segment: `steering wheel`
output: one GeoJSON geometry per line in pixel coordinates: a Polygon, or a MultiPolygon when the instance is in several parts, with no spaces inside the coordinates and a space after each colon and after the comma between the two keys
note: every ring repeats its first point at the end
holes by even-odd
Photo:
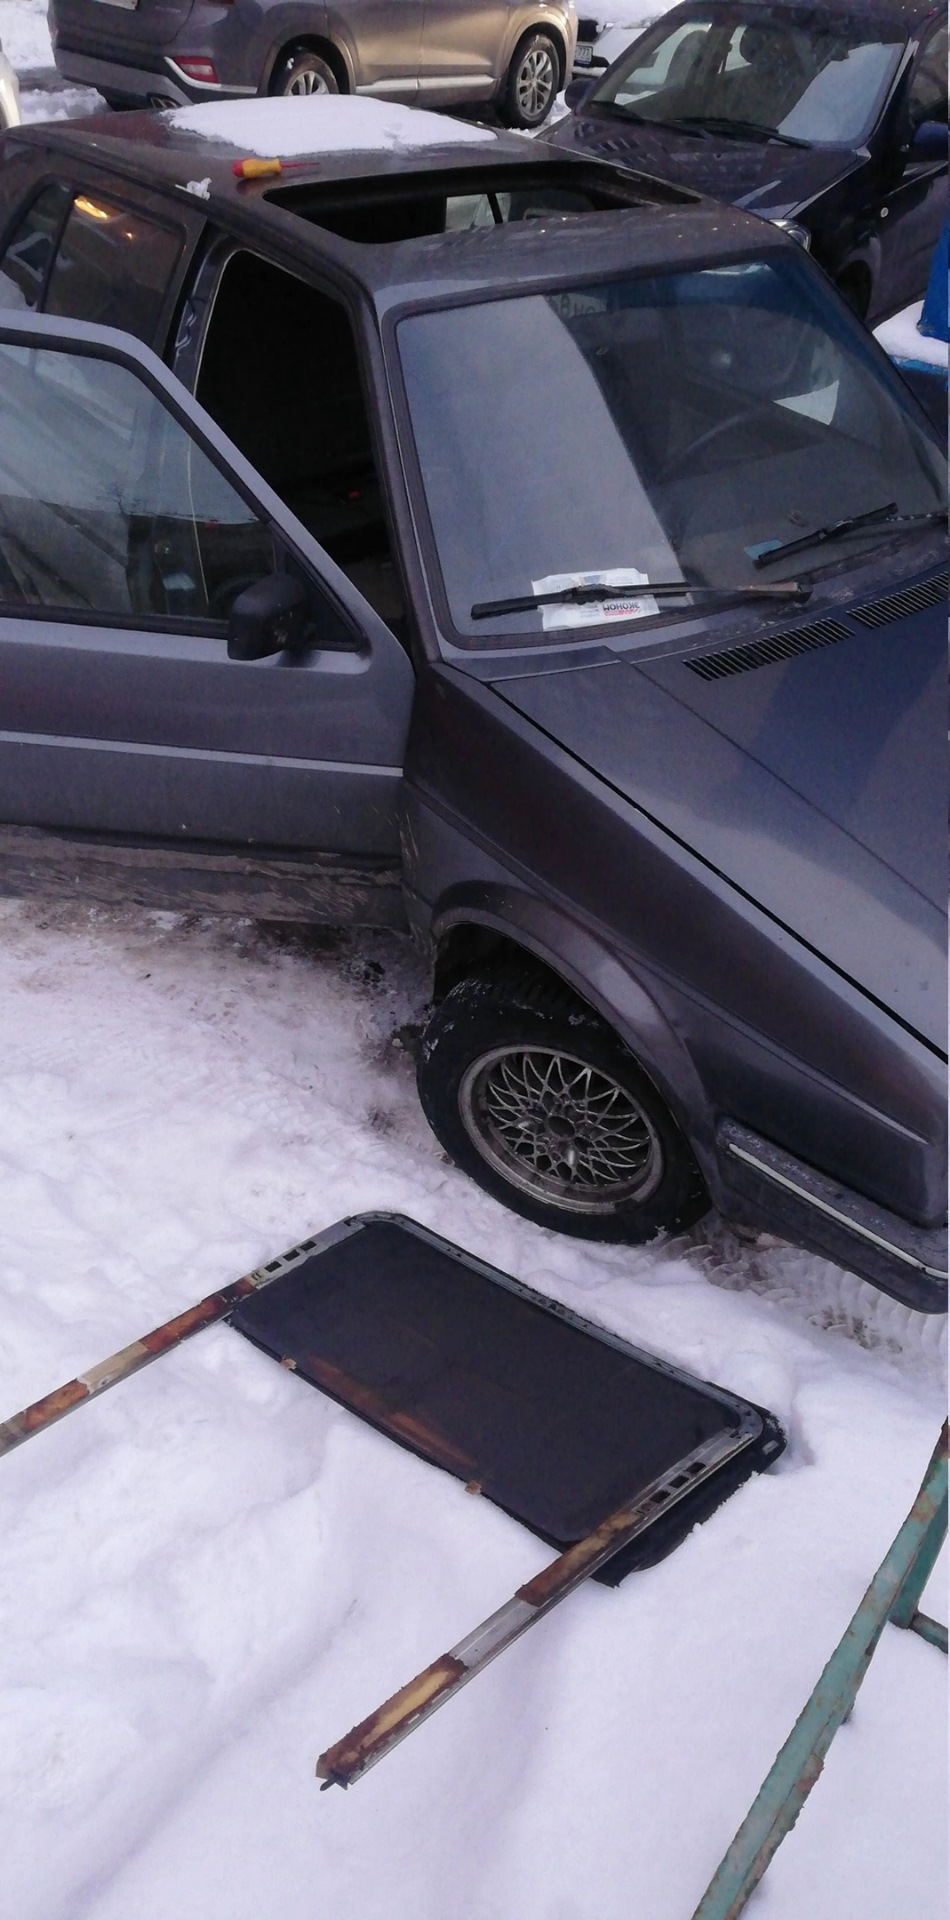
{"type": "Polygon", "coordinates": [[[759,408],[733,414],[716,422],[702,433],[684,449],[672,457],[663,468],[659,477],[664,480],[674,477],[699,453],[735,429],[743,427],[758,417],[759,408]]]}

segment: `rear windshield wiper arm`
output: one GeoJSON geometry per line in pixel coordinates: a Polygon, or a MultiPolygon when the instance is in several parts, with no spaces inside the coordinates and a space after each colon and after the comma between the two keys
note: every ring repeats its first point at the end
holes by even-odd
{"type": "Polygon", "coordinates": [[[760,553],[754,558],[753,565],[759,570],[783,558],[805,550],[810,546],[826,544],[862,527],[880,523],[894,525],[935,523],[947,520],[947,508],[913,514],[898,514],[896,502],[890,502],[880,507],[826,526],[760,553]]]}
{"type": "Polygon", "coordinates": [[[627,587],[596,584],[568,587],[554,591],[475,604],[471,609],[470,618],[479,619],[534,610],[549,605],[596,603],[626,597],[631,599],[650,596],[667,598],[674,596],[699,595],[725,601],[749,597],[804,602],[810,597],[812,587],[797,582],[767,583],[723,587],[692,584],[688,582],[644,582],[627,587]]]}

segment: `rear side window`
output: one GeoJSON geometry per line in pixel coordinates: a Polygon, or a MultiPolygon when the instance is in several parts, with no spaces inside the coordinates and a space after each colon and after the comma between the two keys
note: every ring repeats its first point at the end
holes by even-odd
{"type": "Polygon", "coordinates": [[[131,210],[96,195],[81,193],[73,200],[50,276],[43,308],[50,314],[122,328],[150,344],[154,339],[160,314],[182,250],[183,236],[131,210]]]}
{"type": "Polygon", "coordinates": [[[9,236],[0,261],[0,308],[21,310],[34,309],[39,305],[61,222],[70,197],[67,189],[58,185],[50,185],[43,189],[22,219],[9,236]]]}
{"type": "Polygon", "coordinates": [[[948,28],[944,25],[935,31],[921,54],[912,80],[909,97],[909,116],[912,130],[929,121],[945,123],[948,117],[948,87],[947,72],[948,50],[948,28]]]}

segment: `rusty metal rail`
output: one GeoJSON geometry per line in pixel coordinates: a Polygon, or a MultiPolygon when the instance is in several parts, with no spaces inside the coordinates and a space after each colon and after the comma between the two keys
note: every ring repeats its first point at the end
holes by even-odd
{"type": "Polygon", "coordinates": [[[835,1650],[691,1920],[738,1920],[783,1838],[790,1831],[820,1773],[836,1731],[849,1714],[885,1625],[889,1622],[914,1631],[947,1654],[947,1628],[918,1612],[918,1603],[947,1533],[948,1429],[945,1423],[914,1506],[867,1590],[849,1626],[835,1650]]]}
{"type": "Polygon", "coordinates": [[[454,1648],[436,1660],[320,1756],[315,1769],[325,1788],[333,1785],[350,1786],[518,1638],[680,1500],[712,1476],[725,1460],[736,1456],[753,1438],[739,1439],[734,1431],[724,1431],[701,1443],[672,1468],[605,1519],[598,1528],[567,1549],[454,1648]]]}
{"type": "Polygon", "coordinates": [[[225,1318],[241,1300],[265,1287],[302,1262],[337,1236],[338,1229],[331,1229],[295,1247],[208,1296],[0,1423],[0,1456],[10,1452],[95,1397],[134,1374],[207,1327],[225,1318]]]}

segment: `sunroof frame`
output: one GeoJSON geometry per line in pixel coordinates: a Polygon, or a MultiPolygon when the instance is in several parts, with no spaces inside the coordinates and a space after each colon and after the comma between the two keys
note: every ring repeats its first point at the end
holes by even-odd
{"type": "MultiPolygon", "coordinates": [[[[240,1302],[228,1318],[252,1343],[394,1441],[470,1485],[554,1547],[566,1549],[659,1473],[668,1489],[641,1533],[595,1576],[610,1584],[663,1558],[750,1474],[772,1463],[786,1443],[780,1427],[769,1412],[640,1348],[399,1214],[369,1213],[346,1219],[308,1243],[307,1257],[275,1284],[240,1302]],[[420,1393],[409,1369],[397,1378],[408,1343],[434,1346],[431,1321],[405,1313],[402,1295],[394,1294],[392,1360],[371,1313],[379,1310],[379,1275],[387,1260],[377,1238],[376,1269],[365,1283],[355,1267],[327,1269],[329,1307],[320,1325],[320,1296],[305,1297],[319,1271],[307,1278],[304,1270],[343,1242],[377,1226],[395,1230],[496,1289],[495,1300],[465,1290],[455,1296],[458,1322],[475,1342],[498,1327],[497,1291],[513,1296],[543,1318],[514,1314],[509,1332],[513,1351],[527,1353],[535,1325],[541,1336],[519,1405],[509,1377],[486,1366],[459,1365],[455,1328],[441,1349],[420,1393]],[[540,1367],[556,1355],[551,1380],[575,1378],[593,1406],[591,1374],[604,1371],[591,1352],[546,1338],[543,1326],[551,1320],[627,1361],[627,1369],[606,1370],[604,1391],[617,1397],[602,1431],[630,1433],[630,1476],[618,1479],[615,1455],[606,1452],[583,1407],[565,1433],[538,1423],[540,1367]],[[675,1481],[678,1462],[711,1436],[726,1440],[714,1474],[695,1487],[675,1481]],[[461,1397],[446,1410],[438,1391],[444,1378],[457,1380],[461,1397]],[[351,1324],[342,1332],[348,1286],[355,1287],[351,1324]],[[478,1457],[481,1471],[472,1475],[472,1436],[488,1453],[478,1457]],[[578,1474],[592,1476],[578,1507],[578,1474]],[[485,1300],[468,1322],[469,1300],[485,1300]],[[657,1394],[659,1380],[670,1382],[671,1395],[657,1394]],[[659,1418],[662,1440],[648,1425],[659,1418]],[[709,1408],[719,1408],[722,1420],[710,1419],[709,1408]],[[644,1406],[637,1439],[638,1400],[644,1406]],[[545,1477],[550,1459],[553,1491],[545,1477]],[[697,1424],[697,1404],[707,1409],[697,1424]]],[[[397,1254],[390,1271],[404,1288],[431,1287],[439,1266],[406,1280],[397,1254]]],[[[438,1311],[451,1311],[452,1299],[432,1294],[438,1311]]]]}

